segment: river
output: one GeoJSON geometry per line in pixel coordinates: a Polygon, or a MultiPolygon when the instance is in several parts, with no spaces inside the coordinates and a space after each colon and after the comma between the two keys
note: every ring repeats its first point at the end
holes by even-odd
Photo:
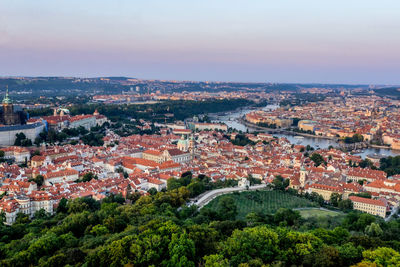
{"type": "MultiPolygon", "coordinates": [[[[238,110],[221,114],[209,114],[209,116],[213,122],[224,122],[227,126],[243,132],[253,132],[258,130],[248,127],[240,122],[239,118],[250,112],[254,111],[256,109],[244,108],[239,110],[238,110]]],[[[283,134],[271,133],[275,136],[280,137],[285,137],[293,144],[300,144],[305,146],[309,145],[317,149],[320,148],[324,149],[329,147],[330,145],[337,146],[337,142],[333,140],[327,139],[309,137],[297,136],[287,134],[283,134]]],[[[357,154],[364,158],[368,155],[372,154],[376,154],[386,156],[393,156],[400,155],[400,151],[394,151],[389,149],[379,148],[368,148],[357,154]]],[[[273,110],[278,108],[278,105],[268,105],[265,107],[261,110],[273,110]]]]}

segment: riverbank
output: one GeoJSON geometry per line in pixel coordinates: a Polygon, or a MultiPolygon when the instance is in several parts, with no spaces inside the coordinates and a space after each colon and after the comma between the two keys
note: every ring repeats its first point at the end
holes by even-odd
{"type": "MultiPolygon", "coordinates": [[[[253,109],[240,107],[234,111],[224,112],[223,116],[213,116],[212,121],[225,123],[229,127],[242,132],[253,132],[257,131],[262,132],[269,132],[278,137],[286,137],[291,143],[305,146],[309,145],[312,147],[320,149],[327,149],[331,146],[336,147],[340,147],[340,142],[336,137],[332,138],[330,137],[318,136],[304,133],[300,133],[278,129],[271,129],[258,126],[243,120],[243,117],[248,113],[254,111],[253,109]],[[301,136],[304,138],[298,138],[295,136],[301,136]]],[[[388,147],[382,146],[370,145],[366,148],[364,148],[359,152],[354,153],[364,159],[365,159],[367,155],[374,154],[378,154],[387,157],[400,155],[400,151],[391,149],[388,147]]],[[[260,108],[260,110],[268,109],[269,110],[278,108],[278,106],[267,106],[264,108],[260,108]]]]}
{"type": "MultiPolygon", "coordinates": [[[[388,146],[378,145],[368,144],[368,147],[372,148],[381,149],[387,149],[392,150],[394,149],[392,149],[388,146]]],[[[396,151],[397,151],[399,150],[394,150],[396,151]]]]}
{"type": "Polygon", "coordinates": [[[268,128],[257,125],[249,122],[244,119],[244,116],[243,116],[239,118],[238,117],[237,121],[249,127],[259,130],[266,131],[274,133],[278,133],[295,136],[301,136],[306,137],[323,139],[330,140],[336,140],[335,138],[326,136],[319,136],[311,134],[298,132],[290,131],[284,129],[280,129],[268,128]]]}

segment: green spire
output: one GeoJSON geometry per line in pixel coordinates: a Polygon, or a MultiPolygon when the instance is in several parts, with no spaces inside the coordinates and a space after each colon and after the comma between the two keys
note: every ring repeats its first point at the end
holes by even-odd
{"type": "Polygon", "coordinates": [[[12,102],[10,98],[9,99],[9,94],[8,87],[7,85],[6,94],[2,102],[4,104],[11,104],[12,102]]]}

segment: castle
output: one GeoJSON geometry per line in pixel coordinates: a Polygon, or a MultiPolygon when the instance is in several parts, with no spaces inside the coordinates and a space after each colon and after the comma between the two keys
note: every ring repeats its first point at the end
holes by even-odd
{"type": "Polygon", "coordinates": [[[0,107],[0,146],[12,146],[15,142],[16,134],[23,133],[29,139],[33,142],[38,135],[45,129],[45,125],[42,121],[26,124],[26,116],[21,107],[13,105],[11,100],[7,88],[6,94],[4,98],[0,107]]]}
{"type": "Polygon", "coordinates": [[[0,113],[0,124],[7,125],[19,125],[24,123],[25,121],[25,116],[22,110],[14,110],[14,107],[10,98],[9,97],[8,89],[7,88],[6,94],[2,102],[2,105],[0,113]]]}

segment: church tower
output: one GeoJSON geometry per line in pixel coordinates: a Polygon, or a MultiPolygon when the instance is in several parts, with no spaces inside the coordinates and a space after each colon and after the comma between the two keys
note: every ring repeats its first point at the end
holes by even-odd
{"type": "Polygon", "coordinates": [[[303,165],[300,170],[300,178],[299,180],[301,187],[304,187],[307,176],[307,172],[305,168],[304,167],[303,165]]]}
{"type": "Polygon", "coordinates": [[[189,142],[189,151],[191,155],[191,159],[193,160],[195,156],[195,142],[193,134],[191,134],[189,142]]]}
{"type": "Polygon", "coordinates": [[[19,115],[16,113],[14,113],[14,108],[11,100],[9,96],[9,92],[7,87],[5,98],[4,96],[4,98],[2,102],[2,106],[3,110],[2,111],[2,119],[4,124],[7,125],[11,125],[20,124],[21,121],[19,115]]]}

